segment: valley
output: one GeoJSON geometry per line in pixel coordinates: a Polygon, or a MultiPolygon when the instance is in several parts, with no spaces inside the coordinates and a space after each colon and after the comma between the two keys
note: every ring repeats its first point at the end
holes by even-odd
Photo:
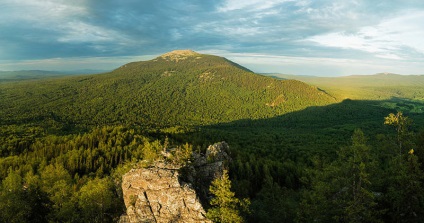
{"type": "Polygon", "coordinates": [[[356,75],[337,77],[325,77],[303,76],[276,74],[271,74],[271,76],[284,79],[293,79],[301,81],[311,85],[320,87],[342,99],[351,98],[349,99],[382,100],[396,98],[400,98],[420,101],[424,100],[422,88],[424,84],[424,75],[403,75],[387,73],[379,73],[381,74],[367,75],[356,75]]]}

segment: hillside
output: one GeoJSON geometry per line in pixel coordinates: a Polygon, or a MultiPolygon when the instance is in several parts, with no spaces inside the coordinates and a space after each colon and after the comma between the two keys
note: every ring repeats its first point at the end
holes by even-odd
{"type": "Polygon", "coordinates": [[[342,99],[348,98],[355,99],[371,99],[376,100],[389,99],[394,97],[401,98],[405,98],[417,100],[424,100],[424,75],[402,75],[386,73],[379,73],[381,74],[369,75],[357,75],[338,77],[325,77],[303,76],[278,74],[274,75],[275,77],[298,80],[318,87],[342,99]]]}
{"type": "Polygon", "coordinates": [[[111,72],[95,75],[71,76],[53,79],[24,81],[13,83],[0,83],[0,94],[2,98],[0,105],[1,124],[39,123],[45,127],[61,130],[98,125],[133,124],[163,126],[186,125],[202,125],[226,122],[242,119],[263,119],[303,109],[310,106],[325,105],[336,102],[333,97],[318,89],[296,80],[280,80],[256,74],[241,66],[221,57],[199,54],[195,52],[186,50],[167,53],[152,60],[129,63],[111,72]]]}
{"type": "MultiPolygon", "coordinates": [[[[157,160],[179,165],[194,162],[197,153],[207,154],[207,146],[212,143],[225,141],[232,161],[228,163],[231,189],[238,198],[251,198],[250,213],[243,214],[247,222],[338,222],[342,221],[369,222],[418,222],[424,214],[423,171],[421,163],[424,157],[424,104],[419,100],[412,100],[407,94],[423,88],[419,79],[394,75],[383,76],[332,78],[305,78],[314,87],[298,80],[279,79],[256,74],[247,69],[224,58],[185,50],[170,52],[149,61],[134,62],[122,66],[111,72],[99,74],[0,82],[0,222],[117,222],[127,205],[150,208],[141,202],[143,197],[129,195],[124,203],[124,190],[130,188],[121,177],[131,169],[143,167],[157,160]],[[353,98],[390,98],[386,100],[341,100],[343,96],[353,98]],[[367,200],[354,200],[356,193],[367,200]],[[394,93],[410,98],[393,98],[394,93]],[[350,206],[359,211],[351,215],[350,206]],[[412,208],[405,211],[403,206],[412,208]]],[[[167,205],[153,205],[164,210],[177,202],[161,198],[167,205]]],[[[187,181],[192,170],[188,168],[179,173],[187,181]]],[[[158,200],[141,191],[150,202],[158,200]]],[[[211,164],[211,158],[204,158],[204,163],[211,164]]],[[[206,213],[214,209],[206,204],[206,213]]]]}

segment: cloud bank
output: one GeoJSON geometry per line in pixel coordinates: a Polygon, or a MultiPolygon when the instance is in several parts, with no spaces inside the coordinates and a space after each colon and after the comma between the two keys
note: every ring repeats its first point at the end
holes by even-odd
{"type": "Polygon", "coordinates": [[[0,4],[0,70],[37,69],[49,69],[51,61],[55,61],[54,69],[71,69],[80,64],[81,68],[104,69],[113,69],[116,63],[109,63],[105,61],[124,62],[161,54],[171,50],[188,48],[202,52],[215,52],[219,55],[227,57],[255,71],[316,75],[325,75],[370,74],[378,72],[393,72],[407,74],[424,74],[422,70],[424,63],[424,43],[421,39],[424,33],[424,2],[411,0],[407,1],[393,0],[379,2],[360,0],[351,1],[337,0],[220,0],[216,1],[186,0],[139,1],[133,0],[76,0],[72,1],[58,0],[3,0],[0,4]]]}

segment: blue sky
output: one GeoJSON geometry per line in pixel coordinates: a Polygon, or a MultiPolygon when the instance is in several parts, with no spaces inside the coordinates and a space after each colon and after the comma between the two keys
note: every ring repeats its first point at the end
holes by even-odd
{"type": "Polygon", "coordinates": [[[0,0],[0,70],[20,70],[35,69],[50,70],[113,69],[131,61],[146,60],[175,49],[190,49],[203,53],[213,54],[226,57],[256,72],[270,72],[304,75],[331,76],[385,72],[405,74],[424,74],[424,0],[388,0],[382,1],[360,0],[219,0],[212,1],[198,0],[23,0],[0,0]]]}

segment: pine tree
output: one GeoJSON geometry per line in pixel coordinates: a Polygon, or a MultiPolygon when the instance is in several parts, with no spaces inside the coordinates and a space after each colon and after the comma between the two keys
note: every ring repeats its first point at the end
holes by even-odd
{"type": "Polygon", "coordinates": [[[424,214],[424,188],[422,184],[424,180],[424,175],[418,158],[415,154],[414,148],[416,148],[413,142],[413,133],[408,130],[408,127],[412,124],[411,120],[400,112],[399,111],[396,115],[392,114],[385,118],[385,124],[396,126],[397,136],[397,142],[399,151],[399,155],[392,158],[390,168],[388,169],[389,175],[386,184],[388,185],[387,192],[384,197],[384,201],[388,204],[387,213],[389,219],[394,222],[422,222],[422,217],[424,214]]]}
{"type": "Polygon", "coordinates": [[[224,170],[222,177],[215,179],[209,189],[211,193],[215,196],[210,202],[212,206],[207,213],[207,217],[213,221],[223,223],[235,223],[244,222],[244,221],[240,214],[240,209],[244,207],[245,211],[250,203],[247,199],[242,201],[235,197],[235,193],[231,191],[231,182],[228,175],[228,171],[224,170]]]}
{"type": "Polygon", "coordinates": [[[323,171],[317,171],[312,183],[312,190],[305,192],[301,207],[299,214],[299,221],[304,222],[378,222],[379,212],[375,211],[376,207],[375,197],[371,190],[371,186],[370,175],[372,163],[369,154],[369,148],[366,144],[364,135],[361,130],[355,130],[352,139],[352,145],[341,149],[338,155],[338,159],[329,165],[324,167],[323,171]]]}
{"type": "Polygon", "coordinates": [[[405,141],[409,134],[408,129],[412,122],[408,117],[404,116],[402,112],[398,112],[395,116],[393,113],[388,114],[390,115],[386,117],[385,118],[384,124],[393,126],[396,128],[397,134],[397,142],[399,149],[399,155],[403,154],[402,153],[402,148],[404,147],[405,141]]]}

